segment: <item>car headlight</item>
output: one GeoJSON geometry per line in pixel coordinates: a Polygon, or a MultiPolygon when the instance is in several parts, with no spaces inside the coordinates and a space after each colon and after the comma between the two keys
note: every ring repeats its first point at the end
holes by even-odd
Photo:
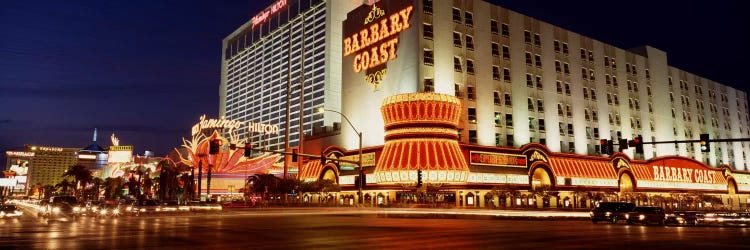
{"type": "Polygon", "coordinates": [[[98,212],[102,215],[106,215],[108,213],[107,209],[102,209],[98,212]]]}
{"type": "Polygon", "coordinates": [[[132,206],[128,206],[126,209],[126,211],[132,211],[133,207],[132,209],[132,206]]]}
{"type": "Polygon", "coordinates": [[[53,213],[60,213],[60,211],[61,211],[59,207],[54,207],[52,210],[53,213]]]}
{"type": "Polygon", "coordinates": [[[4,211],[0,211],[0,217],[2,217],[6,214],[5,213],[4,211]]]}
{"type": "Polygon", "coordinates": [[[93,207],[92,209],[95,213],[96,212],[99,210],[97,207],[93,207]]]}
{"type": "Polygon", "coordinates": [[[161,210],[161,208],[156,208],[155,211],[160,212],[161,210]]]}
{"type": "Polygon", "coordinates": [[[640,219],[638,220],[644,220],[645,219],[645,215],[641,214],[641,216],[640,214],[638,218],[640,219]]]}
{"type": "Polygon", "coordinates": [[[143,212],[147,211],[146,210],[145,208],[142,208],[138,211],[143,212]]]}
{"type": "Polygon", "coordinates": [[[119,209],[114,209],[113,208],[112,213],[116,215],[120,213],[119,209]]]}
{"type": "Polygon", "coordinates": [[[613,214],[611,212],[607,212],[606,211],[605,216],[610,216],[613,214]]]}
{"type": "Polygon", "coordinates": [[[593,217],[594,216],[594,212],[590,212],[590,216],[593,217]]]}
{"type": "Polygon", "coordinates": [[[73,207],[73,212],[80,212],[81,210],[81,208],[76,206],[77,207],[73,207]]]}
{"type": "Polygon", "coordinates": [[[629,214],[626,214],[625,217],[627,219],[629,219],[629,214]]]}

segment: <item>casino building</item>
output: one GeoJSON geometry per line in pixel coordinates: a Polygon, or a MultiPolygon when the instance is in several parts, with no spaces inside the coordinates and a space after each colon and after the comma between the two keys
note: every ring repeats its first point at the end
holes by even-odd
{"type": "MultiPolygon", "coordinates": [[[[450,1],[344,1],[278,1],[225,39],[222,65],[221,114],[229,119],[252,120],[274,124],[291,121],[291,132],[299,120],[293,107],[287,120],[284,102],[299,103],[300,76],[304,75],[305,131],[339,122],[338,114],[311,112],[318,106],[340,111],[363,136],[363,164],[368,179],[363,198],[377,205],[420,194],[419,189],[411,190],[420,169],[424,175],[423,193],[433,193],[432,199],[462,206],[533,204],[580,204],[580,197],[627,199],[642,195],[660,197],[671,192],[720,194],[721,203],[747,207],[749,142],[712,142],[708,152],[701,152],[698,143],[646,144],[643,154],[635,154],[632,149],[602,157],[599,139],[632,139],[641,134],[645,142],[697,140],[700,134],[709,134],[712,139],[750,138],[747,93],[668,65],[667,53],[649,46],[625,50],[480,0],[450,1]],[[322,50],[310,49],[308,39],[320,39],[322,50]],[[296,35],[297,27],[305,27],[305,36],[296,35]],[[291,81],[291,95],[285,94],[291,81]],[[301,11],[309,2],[309,11],[301,11]],[[304,57],[304,66],[296,63],[304,57]],[[514,198],[502,202],[499,197],[514,198]],[[556,197],[546,200],[534,197],[556,197]]],[[[305,137],[304,152],[357,160],[358,134],[349,127],[338,127],[332,137],[305,137]]],[[[338,200],[356,198],[354,167],[340,162],[307,161],[299,171],[301,179],[332,178],[345,188],[338,200]]],[[[269,140],[270,145],[279,145],[282,136],[269,140]]]]}

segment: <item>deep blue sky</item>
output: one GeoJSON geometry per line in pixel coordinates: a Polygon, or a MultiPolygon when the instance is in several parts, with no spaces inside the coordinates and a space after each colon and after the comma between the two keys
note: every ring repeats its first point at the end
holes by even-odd
{"type": "MultiPolygon", "coordinates": [[[[178,146],[202,113],[214,118],[218,112],[218,90],[220,75],[221,40],[263,8],[271,4],[272,0],[219,1],[159,0],[109,1],[27,1],[0,2],[0,151],[20,148],[25,144],[83,147],[91,143],[93,128],[99,128],[99,145],[108,146],[110,134],[116,133],[124,145],[134,145],[136,153],[151,150],[161,155],[178,146]]],[[[748,71],[750,20],[741,1],[692,1],[675,3],[659,1],[569,1],[497,0],[493,2],[510,9],[622,48],[650,45],[668,52],[669,64],[697,74],[748,91],[746,80],[740,77],[748,71]]]]}

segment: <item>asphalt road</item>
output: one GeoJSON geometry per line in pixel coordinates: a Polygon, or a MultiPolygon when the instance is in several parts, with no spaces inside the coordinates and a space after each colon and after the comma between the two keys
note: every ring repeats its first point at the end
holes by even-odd
{"type": "Polygon", "coordinates": [[[307,209],[303,210],[277,210],[230,212],[217,214],[179,215],[156,217],[124,217],[113,219],[80,218],[76,221],[60,222],[43,220],[30,215],[11,219],[0,219],[0,249],[227,249],[529,249],[533,248],[570,249],[747,249],[750,235],[750,228],[734,227],[678,227],[596,224],[582,220],[512,220],[489,217],[470,219],[445,219],[432,216],[410,215],[406,216],[378,213],[359,214],[350,210],[307,209]]]}

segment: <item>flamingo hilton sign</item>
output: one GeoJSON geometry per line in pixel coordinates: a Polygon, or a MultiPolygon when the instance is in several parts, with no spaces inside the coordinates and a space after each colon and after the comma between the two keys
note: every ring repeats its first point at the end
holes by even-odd
{"type": "MultiPolygon", "coordinates": [[[[207,119],[205,114],[200,117],[199,122],[192,127],[192,135],[194,136],[200,133],[206,129],[226,129],[231,133],[235,131],[240,129],[244,123],[240,121],[224,119],[225,118],[217,119],[207,119]]],[[[276,125],[264,124],[260,123],[248,122],[248,132],[258,132],[268,134],[278,134],[280,128],[276,125]]]]}

